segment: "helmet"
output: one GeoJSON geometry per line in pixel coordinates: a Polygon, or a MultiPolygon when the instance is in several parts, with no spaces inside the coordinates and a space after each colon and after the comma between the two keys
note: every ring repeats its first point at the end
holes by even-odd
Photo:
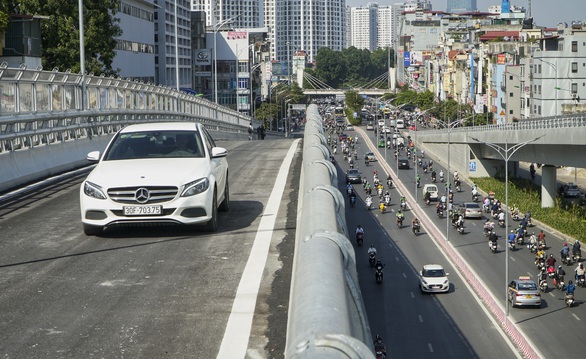
{"type": "MultiPolygon", "coordinates": [[[[370,247],[373,248],[374,248],[374,244],[370,244],[370,247]]],[[[560,265],[560,267],[561,267],[561,266],[560,265]]]]}
{"type": "Polygon", "coordinates": [[[573,281],[571,280],[570,279],[569,284],[573,284],[573,281]]]}
{"type": "Polygon", "coordinates": [[[512,231],[511,229],[510,233],[514,233],[513,229],[512,231]]]}
{"type": "Polygon", "coordinates": [[[582,268],[583,267],[583,263],[580,263],[580,267],[582,268]]]}
{"type": "Polygon", "coordinates": [[[564,243],[564,247],[567,247],[567,243],[564,243]]]}
{"type": "Polygon", "coordinates": [[[550,258],[553,258],[553,254],[550,254],[550,258]]]}
{"type": "Polygon", "coordinates": [[[557,267],[560,269],[563,267],[560,265],[557,267]]]}

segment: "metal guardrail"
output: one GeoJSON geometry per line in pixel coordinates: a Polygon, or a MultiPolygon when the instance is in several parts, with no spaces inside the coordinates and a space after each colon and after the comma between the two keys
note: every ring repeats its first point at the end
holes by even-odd
{"type": "Polygon", "coordinates": [[[251,120],[248,116],[198,97],[171,88],[110,77],[87,75],[85,86],[86,92],[82,92],[82,75],[68,72],[45,71],[41,69],[9,68],[5,63],[0,66],[0,152],[19,150],[52,143],[115,133],[121,127],[131,123],[170,120],[203,122],[210,130],[245,133],[248,125],[251,120]]]}
{"type": "MultiPolygon", "coordinates": [[[[542,130],[568,128],[586,127],[586,114],[578,114],[574,115],[557,116],[538,118],[540,119],[523,120],[518,122],[503,124],[499,124],[476,126],[456,127],[451,129],[451,133],[464,132],[486,132],[501,131],[520,130],[524,131],[531,130],[542,130]]],[[[434,130],[434,132],[441,133],[447,133],[448,129],[442,128],[444,129],[434,130]]]]}
{"type": "Polygon", "coordinates": [[[348,237],[348,232],[345,220],[345,204],[343,196],[337,189],[337,172],[335,167],[330,161],[330,153],[327,147],[321,120],[316,105],[309,105],[307,112],[307,120],[305,128],[302,171],[300,185],[296,239],[285,357],[289,359],[294,358],[322,359],[335,358],[375,358],[368,344],[371,337],[358,279],[354,249],[348,237]]]}

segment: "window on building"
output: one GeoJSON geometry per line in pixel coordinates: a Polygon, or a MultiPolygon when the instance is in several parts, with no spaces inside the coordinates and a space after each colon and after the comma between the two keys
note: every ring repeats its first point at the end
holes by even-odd
{"type": "Polygon", "coordinates": [[[510,96],[511,98],[515,96],[514,95],[512,92],[509,94],[509,98],[510,96]]]}
{"type": "Polygon", "coordinates": [[[509,110],[509,114],[513,115],[511,114],[513,114],[513,110],[509,110]]]}
{"type": "Polygon", "coordinates": [[[578,66],[577,62],[572,62],[571,67],[572,73],[577,73],[578,71],[578,66]]]}
{"type": "Polygon", "coordinates": [[[572,83],[571,86],[571,90],[572,94],[576,94],[578,91],[578,84],[576,83],[572,83]]]}
{"type": "Polygon", "coordinates": [[[570,51],[574,52],[578,52],[578,42],[576,41],[572,41],[572,50],[570,51]]]}

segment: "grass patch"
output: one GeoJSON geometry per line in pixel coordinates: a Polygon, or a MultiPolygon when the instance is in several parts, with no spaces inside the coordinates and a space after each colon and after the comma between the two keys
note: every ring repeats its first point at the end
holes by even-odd
{"type": "MultiPolygon", "coordinates": [[[[523,214],[529,209],[533,218],[565,234],[584,242],[586,241],[586,209],[576,204],[570,205],[564,202],[561,198],[557,198],[555,207],[549,208],[541,208],[541,203],[540,188],[531,181],[523,178],[509,178],[509,198],[508,202],[511,208],[516,205],[523,214]]],[[[504,205],[506,188],[504,179],[499,179],[487,177],[481,178],[474,178],[474,182],[487,194],[490,190],[495,191],[495,195],[504,205]]]]}

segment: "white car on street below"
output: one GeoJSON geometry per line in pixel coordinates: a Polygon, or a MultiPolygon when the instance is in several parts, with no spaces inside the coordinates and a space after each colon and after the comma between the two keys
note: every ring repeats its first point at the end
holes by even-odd
{"type": "Polygon", "coordinates": [[[449,281],[447,277],[449,274],[444,272],[444,268],[440,265],[434,264],[428,264],[423,266],[422,270],[419,273],[419,285],[421,292],[448,292],[450,287],[449,281]]]}
{"type": "Polygon", "coordinates": [[[157,225],[166,224],[203,225],[206,231],[215,231],[218,227],[218,210],[225,211],[229,209],[229,194],[227,150],[216,146],[214,140],[202,124],[190,122],[163,122],[131,125],[119,131],[110,142],[102,155],[99,151],[90,152],[86,159],[98,163],[82,184],[80,190],[81,218],[86,235],[99,235],[108,227],[130,225],[157,225]]]}

